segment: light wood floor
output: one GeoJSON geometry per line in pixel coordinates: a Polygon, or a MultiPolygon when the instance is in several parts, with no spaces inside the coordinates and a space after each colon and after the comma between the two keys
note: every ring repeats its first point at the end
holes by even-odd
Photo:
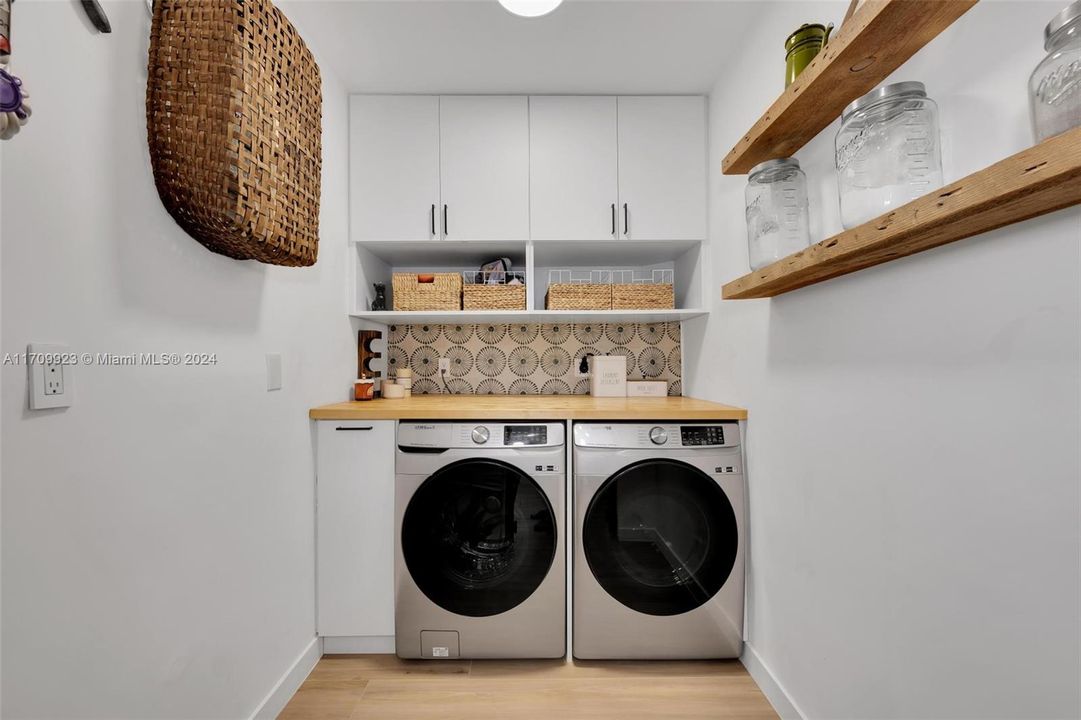
{"type": "Polygon", "coordinates": [[[741,719],[778,718],[761,692],[739,661],[574,661],[404,661],[390,655],[324,656],[279,717],[283,720],[505,720],[573,720],[741,719]]]}

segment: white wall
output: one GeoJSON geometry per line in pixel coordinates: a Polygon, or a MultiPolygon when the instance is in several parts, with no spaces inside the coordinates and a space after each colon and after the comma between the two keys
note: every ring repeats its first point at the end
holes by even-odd
{"type": "MultiPolygon", "coordinates": [[[[783,86],[783,38],[802,22],[840,20],[848,3],[774,4],[744,37],[744,63],[724,70],[711,96],[711,219],[716,293],[711,317],[684,325],[684,353],[689,394],[744,405],[751,411],[747,444],[751,528],[748,643],[808,718],[1077,717],[1080,713],[1081,566],[1079,528],[1081,321],[1079,302],[1081,208],[1074,208],[769,300],[720,302],[720,283],[748,272],[743,194],[746,178],[721,176],[720,160],[783,86]]],[[[1064,2],[981,2],[898,71],[892,79],[922,79],[941,108],[948,182],[1031,145],[1025,81],[1042,54],[1042,28],[1064,2]]],[[[841,230],[831,156],[836,123],[797,154],[812,183],[812,236],[818,240],[841,230]]]]}
{"type": "Polygon", "coordinates": [[[33,93],[33,122],[3,150],[2,350],[21,353],[29,341],[65,342],[78,352],[189,351],[218,353],[217,366],[189,368],[75,367],[76,403],[68,410],[32,413],[26,409],[24,367],[2,368],[3,716],[13,718],[247,718],[314,636],[313,458],[307,408],[344,398],[354,374],[354,341],[345,308],[347,110],[344,91],[324,67],[324,168],[320,261],[311,269],[277,268],[213,255],[179,229],[160,205],[152,180],[145,138],[145,86],[149,18],[144,2],[107,3],[113,34],[92,34],[77,3],[26,1],[15,5],[15,69],[33,93]],[[266,392],[264,354],[283,353],[285,389],[266,392]]]}

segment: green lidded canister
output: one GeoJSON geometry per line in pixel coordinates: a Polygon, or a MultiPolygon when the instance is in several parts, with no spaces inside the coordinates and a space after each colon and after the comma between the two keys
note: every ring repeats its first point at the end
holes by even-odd
{"type": "Polygon", "coordinates": [[[785,42],[786,56],[786,66],[785,87],[789,86],[810,63],[826,44],[833,28],[833,24],[825,25],[818,23],[805,24],[789,35],[785,42]]]}

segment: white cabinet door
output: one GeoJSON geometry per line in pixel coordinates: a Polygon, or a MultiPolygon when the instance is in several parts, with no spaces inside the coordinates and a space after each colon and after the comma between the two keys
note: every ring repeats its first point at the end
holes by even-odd
{"type": "Polygon", "coordinates": [[[421,241],[438,239],[439,177],[439,98],[435,96],[397,96],[355,95],[350,97],[350,238],[356,241],[411,240],[421,241]]]}
{"type": "Polygon", "coordinates": [[[531,236],[533,240],[601,240],[616,238],[616,208],[617,198],[616,99],[612,97],[558,96],[530,96],[530,214],[531,236]]]}
{"type": "Polygon", "coordinates": [[[707,150],[705,97],[618,97],[618,154],[620,237],[637,240],[707,240],[707,150]]]}
{"type": "Polygon", "coordinates": [[[445,238],[451,240],[529,240],[529,156],[528,101],[525,96],[442,96],[440,100],[440,172],[443,209],[442,227],[445,238]]]}
{"type": "Polygon", "coordinates": [[[394,421],[318,421],[317,426],[317,629],[320,636],[394,636],[394,421]]]}

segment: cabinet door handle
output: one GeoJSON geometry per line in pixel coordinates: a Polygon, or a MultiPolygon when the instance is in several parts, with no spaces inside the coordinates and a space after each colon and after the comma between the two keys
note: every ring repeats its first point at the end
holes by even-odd
{"type": "Polygon", "coordinates": [[[629,225],[628,204],[624,202],[623,206],[624,226],[624,235],[629,234],[629,225]]]}
{"type": "Polygon", "coordinates": [[[447,220],[448,216],[448,209],[447,204],[443,204],[443,232],[445,236],[449,235],[448,222],[447,220]]]}
{"type": "Polygon", "coordinates": [[[370,426],[366,427],[346,427],[340,426],[335,428],[337,432],[338,431],[369,431],[374,428],[370,426]]]}
{"type": "Polygon", "coordinates": [[[611,233],[614,237],[617,233],[616,222],[616,207],[615,203],[611,203],[611,233]]]}
{"type": "Polygon", "coordinates": [[[433,238],[436,234],[436,205],[432,203],[430,213],[430,231],[433,238]]]}

